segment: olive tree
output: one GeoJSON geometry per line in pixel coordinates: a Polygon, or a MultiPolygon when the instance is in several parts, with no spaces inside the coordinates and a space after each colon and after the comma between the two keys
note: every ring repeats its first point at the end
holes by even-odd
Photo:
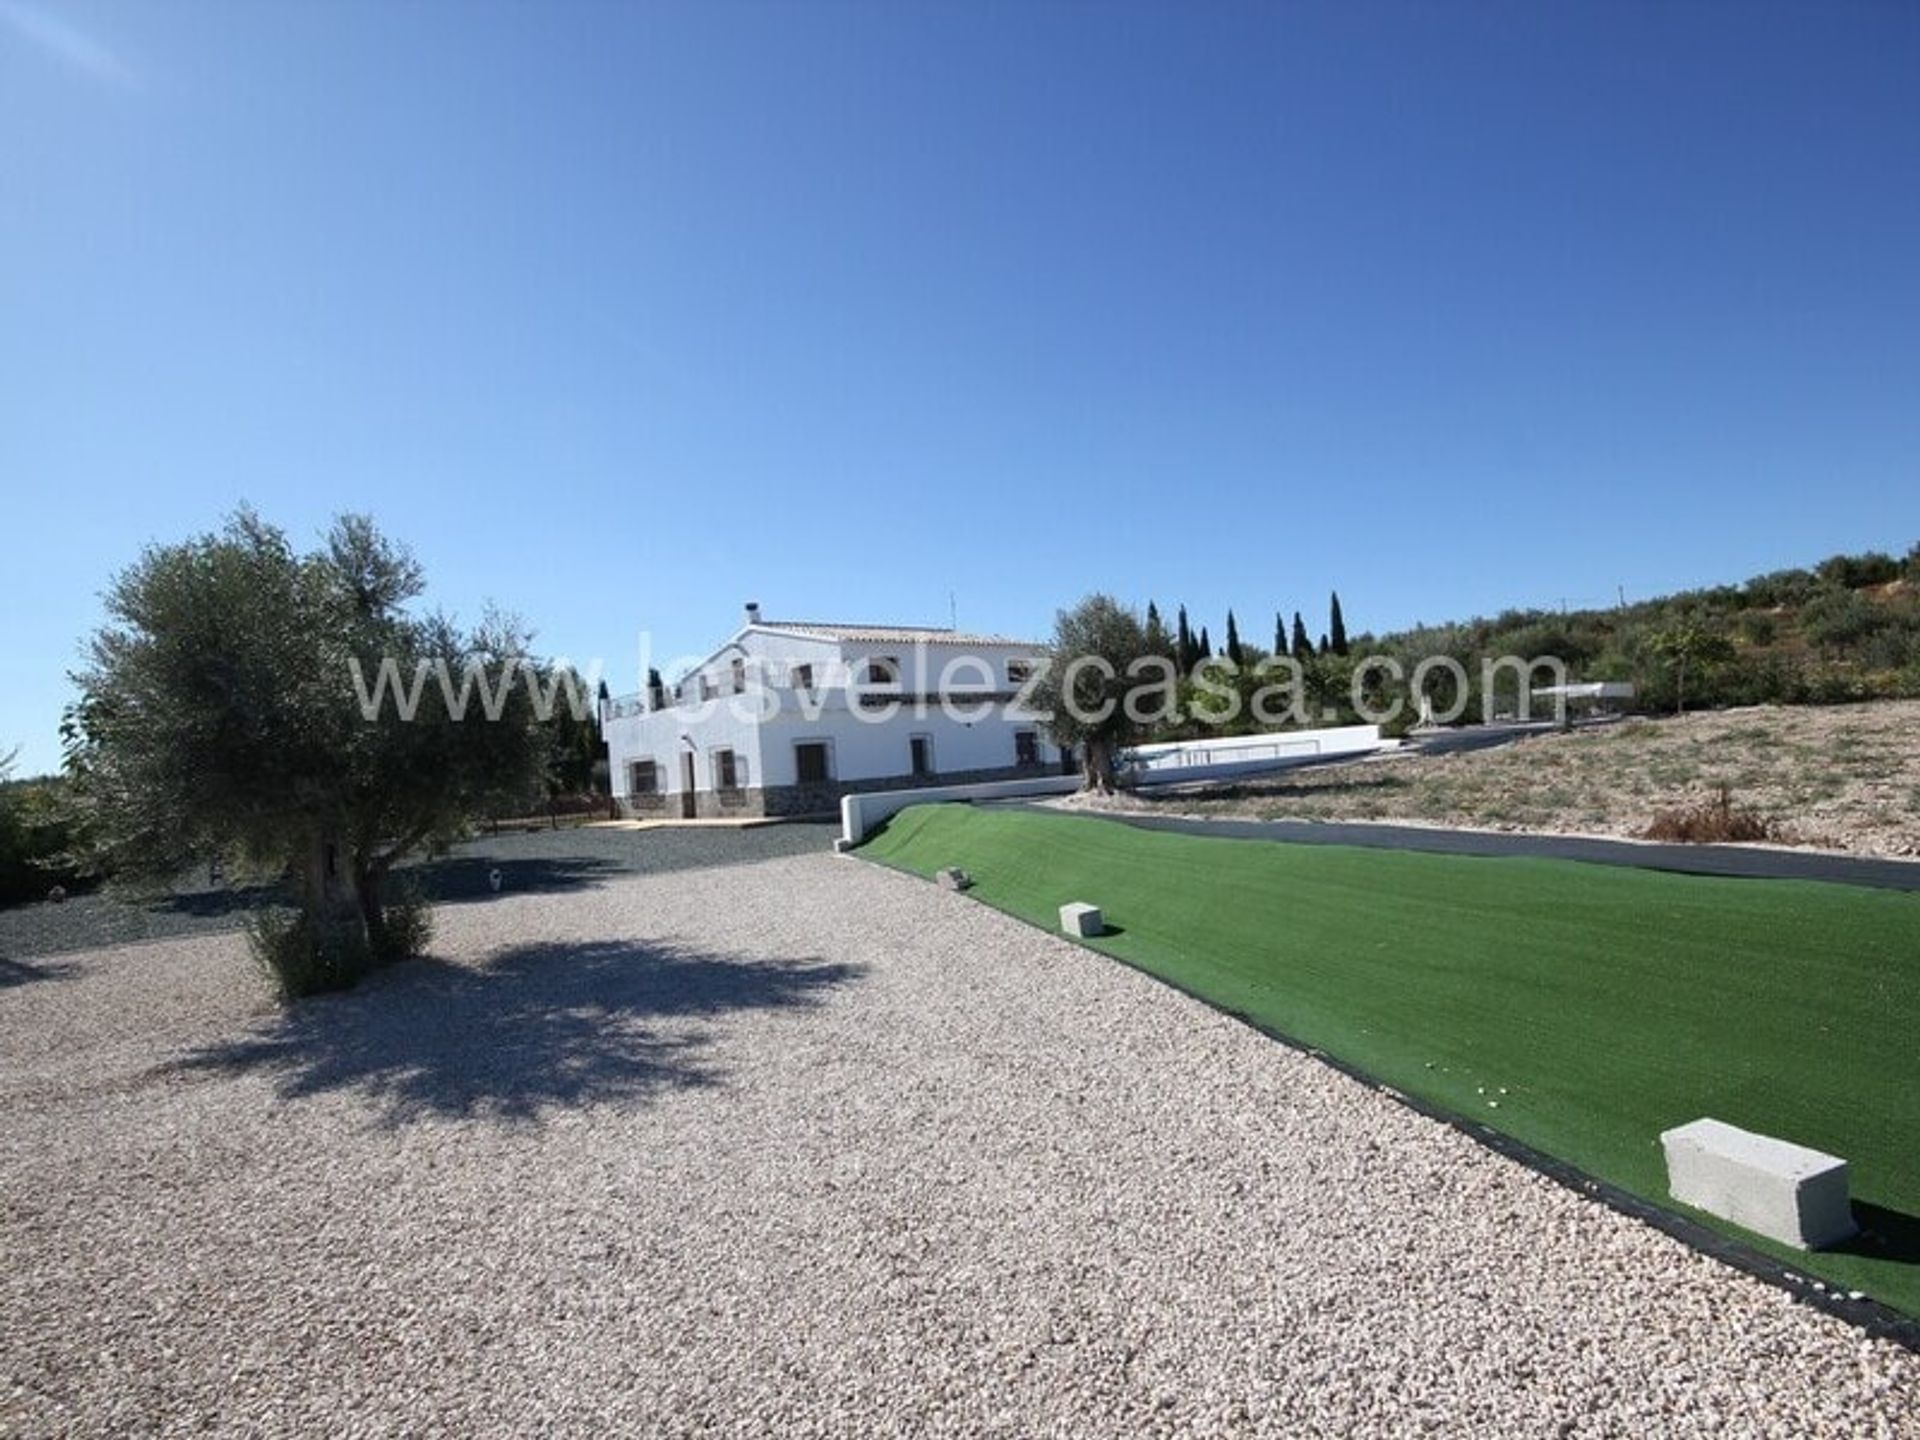
{"type": "Polygon", "coordinates": [[[1736,653],[1733,644],[1715,624],[1699,616],[1686,616],[1647,637],[1648,648],[1672,667],[1675,681],[1676,713],[1684,713],[1689,672],[1699,672],[1732,659],[1736,653]]]}
{"type": "Polygon", "coordinates": [[[1114,787],[1115,753],[1144,736],[1143,695],[1164,687],[1170,692],[1175,678],[1170,660],[1151,653],[1144,626],[1133,612],[1108,595],[1094,593],[1058,615],[1044,670],[1033,690],[1033,708],[1044,716],[1043,725],[1056,744],[1081,750],[1084,789],[1110,794],[1114,787]]]}
{"type": "Polygon", "coordinates": [[[517,684],[529,636],[497,616],[464,634],[445,616],[413,613],[424,579],[412,556],[359,515],[340,518],[316,553],[298,554],[281,531],[243,509],[219,532],[151,549],[112,582],[104,598],[109,620],[90,641],[67,731],[69,771],[111,862],[126,873],[165,876],[214,857],[290,879],[300,906],[296,934],[276,937],[312,961],[303,977],[267,955],[288,993],[349,983],[362,967],[412,949],[420,936],[393,932],[388,873],[408,853],[448,843],[495,803],[537,788],[547,756],[530,688],[517,684]]]}

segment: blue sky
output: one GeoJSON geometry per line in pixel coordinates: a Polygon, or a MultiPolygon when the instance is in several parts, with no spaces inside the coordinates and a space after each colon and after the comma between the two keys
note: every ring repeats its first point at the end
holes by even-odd
{"type": "Polygon", "coordinates": [[[490,597],[527,617],[548,653],[605,657],[615,689],[631,689],[640,629],[666,654],[707,647],[754,597],[774,616],[944,623],[1040,635],[1057,607],[1096,587],[1264,636],[1276,606],[1320,616],[1335,585],[1356,631],[1534,603],[1599,602],[1920,539],[1920,9],[1912,4],[1103,5],[1099,4],[111,4],[0,0],[0,475],[6,519],[0,739],[31,771],[57,763],[56,721],[102,586],[146,544],[204,531],[244,499],[304,540],[341,509],[367,510],[421,554],[435,600],[469,617],[490,597]]]}

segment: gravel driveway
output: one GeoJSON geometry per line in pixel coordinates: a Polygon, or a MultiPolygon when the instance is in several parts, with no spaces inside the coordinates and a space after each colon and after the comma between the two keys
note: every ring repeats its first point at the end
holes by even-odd
{"type": "Polygon", "coordinates": [[[273,1013],[234,935],[209,935],[67,956],[0,990],[0,1427],[17,1433],[799,1434],[1916,1434],[1920,1361],[1573,1194],[1138,975],[931,886],[852,860],[815,854],[443,907],[435,960],[405,965],[352,993],[273,1013]]]}
{"type": "MultiPolygon", "coordinates": [[[[443,856],[406,862],[398,873],[415,882],[435,902],[490,899],[489,871],[499,868],[509,890],[578,890],[622,876],[736,864],[827,849],[839,827],[803,822],[741,829],[705,826],[638,831],[596,825],[554,830],[507,831],[462,843],[443,856]]],[[[8,961],[135,942],[239,930],[251,909],[276,903],[280,889],[270,885],[212,887],[200,871],[158,896],[110,889],[77,895],[61,905],[39,902],[0,907],[0,980],[4,980],[8,961]]]]}

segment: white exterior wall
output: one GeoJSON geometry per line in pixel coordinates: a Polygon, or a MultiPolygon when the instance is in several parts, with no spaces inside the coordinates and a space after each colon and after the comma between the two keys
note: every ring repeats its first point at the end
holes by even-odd
{"type": "Polygon", "coordinates": [[[660,793],[678,795],[684,788],[681,756],[689,752],[696,756],[695,790],[714,790],[713,757],[718,750],[730,748],[736,752],[738,783],[744,787],[761,786],[760,726],[737,719],[727,704],[710,705],[706,719],[695,719],[693,712],[675,708],[611,720],[604,727],[609,749],[610,777],[616,799],[628,796],[631,761],[653,759],[660,768],[660,793]]]}
{"type": "Polygon", "coordinates": [[[749,789],[798,785],[796,743],[822,740],[830,745],[829,781],[836,784],[895,779],[912,774],[910,740],[920,734],[930,741],[934,774],[1010,768],[1016,764],[1015,734],[1033,729],[1040,763],[1057,767],[1061,757],[1030,716],[984,698],[1018,689],[1008,678],[1007,662],[1033,659],[1034,647],[893,642],[866,644],[793,634],[749,625],[684,679],[676,691],[690,698],[657,711],[608,718],[605,726],[614,796],[628,798],[631,762],[652,758],[659,768],[659,794],[675,798],[683,793],[682,755],[696,755],[695,790],[714,790],[713,754],[724,747],[735,751],[739,786],[749,789]],[[897,685],[868,684],[864,664],[873,658],[897,661],[901,677],[897,685]],[[802,693],[791,685],[790,667],[805,664],[813,667],[813,689],[802,693]],[[885,710],[860,705],[860,696],[901,698],[885,710]],[[734,659],[745,660],[745,691],[733,691],[734,659]],[[702,676],[712,682],[713,697],[700,700],[702,676]],[[939,703],[939,694],[949,695],[955,714],[939,703]]]}
{"type": "Polygon", "coordinates": [[[1058,763],[1059,751],[1049,744],[1030,715],[1010,714],[1002,705],[970,723],[949,716],[935,703],[919,714],[911,702],[902,702],[897,713],[883,719],[848,706],[843,696],[835,696],[833,705],[812,722],[789,712],[761,728],[764,781],[769,786],[798,784],[795,744],[823,740],[831,745],[831,779],[840,783],[896,777],[911,774],[911,738],[920,734],[930,741],[933,774],[1009,768],[1016,764],[1015,735],[1021,729],[1034,729],[1041,762],[1058,763]]]}

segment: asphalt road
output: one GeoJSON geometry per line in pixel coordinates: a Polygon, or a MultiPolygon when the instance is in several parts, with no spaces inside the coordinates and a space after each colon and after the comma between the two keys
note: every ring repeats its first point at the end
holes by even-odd
{"type": "MultiPolygon", "coordinates": [[[[1102,821],[1190,835],[1272,842],[1354,846],[1469,856],[1546,858],[1732,878],[1807,880],[1913,892],[1920,891],[1920,862],[1746,846],[1684,845],[1526,833],[1519,834],[1380,824],[1274,820],[1197,819],[1116,812],[1075,812],[1102,821]]],[[[1003,802],[1019,808],[1063,812],[1022,802],[1003,802]]]]}

